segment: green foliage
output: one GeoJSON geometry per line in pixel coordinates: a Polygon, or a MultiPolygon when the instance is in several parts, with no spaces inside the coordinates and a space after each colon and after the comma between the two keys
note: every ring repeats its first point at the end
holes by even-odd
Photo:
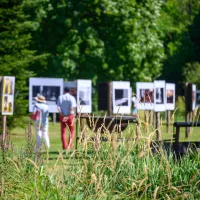
{"type": "MultiPolygon", "coordinates": [[[[27,98],[28,94],[28,77],[34,76],[34,72],[28,69],[29,65],[37,60],[40,60],[43,56],[35,56],[35,51],[30,49],[31,39],[31,32],[36,30],[38,27],[38,22],[39,16],[31,17],[26,11],[33,9],[32,13],[39,15],[40,12],[34,7],[41,6],[42,1],[25,1],[15,1],[5,0],[0,2],[0,31],[0,74],[3,76],[15,76],[16,78],[15,97],[14,116],[8,116],[8,126],[11,127],[22,125],[24,123],[23,116],[26,114],[28,106],[28,102],[27,98]]],[[[40,14],[42,17],[44,15],[40,14]]]]}
{"type": "Polygon", "coordinates": [[[52,10],[49,11],[47,17],[43,19],[41,33],[37,35],[37,39],[35,44],[38,48],[40,52],[47,52],[51,54],[47,63],[41,63],[41,68],[34,66],[32,68],[38,75],[49,76],[63,77],[69,80],[80,78],[85,78],[92,79],[95,85],[97,81],[120,80],[129,80],[132,82],[139,81],[150,81],[159,76],[163,59],[164,59],[163,44],[160,38],[161,33],[157,26],[157,18],[159,17],[162,3],[162,1],[156,1],[151,0],[138,2],[134,0],[119,1],[113,0],[87,1],[89,0],[79,1],[55,1],[51,0],[51,4],[52,10]],[[48,70],[45,66],[48,65],[48,70]]]}
{"type": "Polygon", "coordinates": [[[184,122],[185,118],[185,97],[181,96],[178,96],[177,98],[175,107],[177,108],[175,116],[175,119],[176,117],[175,121],[181,121],[183,120],[184,122]]]}
{"type": "MultiPolygon", "coordinates": [[[[54,165],[54,170],[48,169],[46,165],[36,163],[28,157],[7,157],[3,163],[0,163],[1,183],[1,197],[5,199],[96,199],[166,199],[166,197],[172,199],[176,198],[199,199],[199,166],[199,154],[195,154],[191,151],[183,157],[178,159],[170,152],[164,151],[159,147],[154,155],[149,148],[148,143],[150,137],[146,138],[142,137],[136,142],[129,142],[126,146],[122,144],[117,144],[115,140],[110,141],[105,144],[101,143],[98,149],[90,149],[90,151],[81,152],[77,152],[78,159],[71,163],[61,152],[58,159],[62,160],[62,166],[58,166],[54,165]]],[[[91,142],[87,141],[89,146],[91,142]]],[[[69,157],[73,157],[74,153],[69,157]]]]}
{"type": "Polygon", "coordinates": [[[186,82],[190,82],[196,84],[199,89],[200,87],[200,63],[196,62],[192,63],[187,63],[185,67],[183,72],[185,79],[186,82]]]}
{"type": "Polygon", "coordinates": [[[183,72],[186,65],[186,63],[194,62],[199,60],[199,43],[197,38],[197,34],[199,38],[199,31],[197,31],[199,26],[199,22],[200,1],[196,0],[167,0],[163,7],[159,21],[159,26],[163,31],[164,35],[163,39],[164,39],[165,52],[168,58],[165,60],[161,77],[162,78],[168,81],[171,81],[177,83],[183,82],[185,80],[183,72]]]}

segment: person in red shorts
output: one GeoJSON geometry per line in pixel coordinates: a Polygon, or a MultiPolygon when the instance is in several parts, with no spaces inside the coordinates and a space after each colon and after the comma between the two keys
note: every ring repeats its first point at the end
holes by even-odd
{"type": "Polygon", "coordinates": [[[57,107],[59,112],[60,117],[61,131],[61,138],[63,150],[70,149],[72,149],[72,147],[74,136],[74,118],[76,105],[76,101],[75,98],[68,92],[70,91],[68,87],[65,87],[64,90],[64,94],[59,96],[57,103],[57,107]],[[66,126],[68,126],[70,131],[68,142],[66,140],[66,126]]]}

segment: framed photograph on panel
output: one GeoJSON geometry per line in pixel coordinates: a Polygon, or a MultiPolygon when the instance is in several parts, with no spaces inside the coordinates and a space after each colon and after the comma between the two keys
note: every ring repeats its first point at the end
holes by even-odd
{"type": "Polygon", "coordinates": [[[170,83],[166,83],[166,110],[175,110],[175,84],[170,83]]]}
{"type": "Polygon", "coordinates": [[[1,98],[1,111],[2,115],[11,115],[13,114],[14,106],[14,98],[15,82],[15,77],[11,76],[4,76],[2,79],[2,90],[1,95],[2,93],[1,98]]]}
{"type": "Polygon", "coordinates": [[[196,90],[196,106],[200,107],[200,90],[196,90]]]}
{"type": "Polygon", "coordinates": [[[77,111],[78,113],[82,112],[80,113],[91,113],[92,111],[92,81],[90,80],[77,80],[77,111]]]}
{"type": "Polygon", "coordinates": [[[138,110],[153,110],[154,108],[154,83],[148,82],[137,82],[136,85],[136,93],[138,100],[139,104],[138,102],[138,110]]]}
{"type": "Polygon", "coordinates": [[[52,113],[56,113],[58,112],[57,107],[57,100],[59,96],[59,95],[63,94],[63,87],[64,83],[62,78],[29,78],[29,112],[32,112],[33,110],[33,106],[35,103],[35,97],[39,95],[43,95],[46,99],[46,102],[49,107],[49,112],[52,113]]]}
{"type": "Polygon", "coordinates": [[[192,110],[194,111],[196,107],[196,85],[194,84],[192,84],[192,110]]]}
{"type": "Polygon", "coordinates": [[[165,81],[163,81],[157,80],[159,81],[154,81],[154,111],[157,112],[161,112],[166,110],[166,96],[165,81]]]}
{"type": "Polygon", "coordinates": [[[113,90],[112,94],[113,96],[113,114],[130,114],[131,110],[131,93],[130,95],[131,90],[130,86],[130,82],[122,81],[113,81],[112,83],[113,90]]]}

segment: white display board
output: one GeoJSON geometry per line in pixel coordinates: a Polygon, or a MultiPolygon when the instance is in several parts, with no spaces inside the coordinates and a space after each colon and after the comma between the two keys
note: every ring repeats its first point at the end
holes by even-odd
{"type": "Polygon", "coordinates": [[[57,100],[59,96],[59,95],[63,94],[63,88],[64,82],[62,78],[29,78],[29,112],[32,112],[33,110],[33,105],[35,104],[35,100],[34,98],[38,95],[42,95],[46,98],[46,102],[49,108],[49,112],[52,113],[58,113],[57,106],[57,100]]]}
{"type": "Polygon", "coordinates": [[[166,83],[166,110],[174,110],[175,108],[175,84],[170,83],[166,83]]]}
{"type": "Polygon", "coordinates": [[[14,98],[15,82],[15,77],[11,76],[4,76],[2,80],[2,91],[1,95],[2,93],[1,99],[2,97],[1,102],[1,111],[2,115],[11,115],[13,114],[14,106],[14,98]]]}
{"type": "Polygon", "coordinates": [[[77,112],[80,113],[91,113],[92,111],[92,81],[90,80],[77,80],[77,112]]]}
{"type": "Polygon", "coordinates": [[[192,84],[192,110],[194,111],[196,107],[196,85],[194,84],[192,84]]]}
{"type": "Polygon", "coordinates": [[[153,110],[154,108],[154,83],[148,82],[137,82],[136,85],[136,93],[138,100],[139,104],[138,102],[138,110],[153,110]]]}
{"type": "Polygon", "coordinates": [[[166,96],[165,81],[161,81],[157,80],[159,81],[154,81],[154,111],[157,112],[161,112],[166,110],[166,96]]]}
{"type": "Polygon", "coordinates": [[[130,114],[131,110],[131,94],[130,82],[124,81],[113,81],[112,83],[113,93],[112,91],[113,97],[113,114],[130,114]]]}

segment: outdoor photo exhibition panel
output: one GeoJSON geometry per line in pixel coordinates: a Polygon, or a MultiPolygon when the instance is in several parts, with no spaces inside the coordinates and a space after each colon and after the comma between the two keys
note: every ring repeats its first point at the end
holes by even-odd
{"type": "Polygon", "coordinates": [[[49,107],[49,112],[52,113],[58,113],[57,106],[57,100],[59,96],[59,95],[63,94],[63,83],[64,83],[62,78],[29,78],[29,112],[32,112],[33,110],[33,106],[36,102],[34,98],[39,95],[42,95],[46,98],[46,102],[49,107]]]}
{"type": "Polygon", "coordinates": [[[166,110],[175,110],[175,84],[167,83],[166,84],[166,110]]]}
{"type": "Polygon", "coordinates": [[[154,81],[154,111],[157,112],[161,112],[166,110],[166,98],[165,85],[165,81],[154,81]]]}
{"type": "Polygon", "coordinates": [[[92,111],[92,84],[91,80],[77,80],[77,111],[79,113],[91,113],[92,111]]]}
{"type": "Polygon", "coordinates": [[[153,110],[154,108],[154,83],[148,82],[137,82],[136,85],[136,93],[138,100],[139,104],[138,102],[138,110],[153,110]]]}
{"type": "Polygon", "coordinates": [[[1,111],[2,115],[11,115],[13,114],[14,104],[14,97],[15,81],[15,77],[9,76],[4,76],[3,79],[2,84],[2,88],[1,111]]]}
{"type": "Polygon", "coordinates": [[[115,82],[112,82],[113,86],[113,93],[112,91],[113,97],[113,114],[130,114],[131,108],[131,96],[130,92],[131,92],[130,86],[130,82],[117,81],[113,81],[115,82]]]}
{"type": "Polygon", "coordinates": [[[196,105],[196,85],[194,84],[192,84],[192,109],[194,112],[196,105]]]}

